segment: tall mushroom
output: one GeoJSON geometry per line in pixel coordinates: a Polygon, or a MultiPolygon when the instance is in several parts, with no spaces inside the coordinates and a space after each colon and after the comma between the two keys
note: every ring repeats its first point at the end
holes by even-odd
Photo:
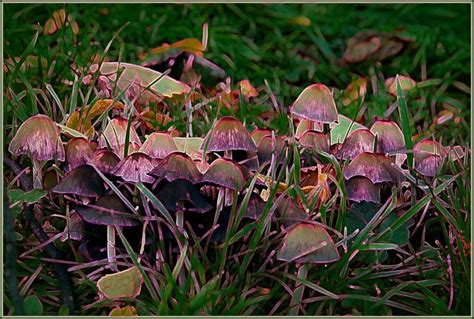
{"type": "Polygon", "coordinates": [[[374,151],[374,146],[375,138],[373,134],[369,130],[365,129],[359,129],[350,133],[347,138],[343,143],[339,150],[337,150],[336,157],[344,160],[348,159],[352,160],[354,158],[358,155],[364,152],[369,152],[369,153],[374,151]]]}
{"type": "Polygon", "coordinates": [[[426,139],[417,143],[413,148],[415,168],[416,171],[425,176],[432,177],[436,176],[446,156],[446,152],[442,145],[435,141],[426,139]]]}
{"type": "Polygon", "coordinates": [[[161,179],[163,178],[170,182],[179,179],[184,179],[189,181],[194,184],[200,180],[201,174],[197,168],[194,162],[187,154],[179,152],[173,152],[164,158],[153,170],[148,173],[150,175],[161,179]]]}
{"type": "Polygon", "coordinates": [[[338,118],[338,114],[335,102],[331,92],[326,85],[317,83],[319,84],[313,84],[305,88],[293,104],[290,109],[293,114],[299,117],[316,122],[327,123],[337,122],[338,118]]]}

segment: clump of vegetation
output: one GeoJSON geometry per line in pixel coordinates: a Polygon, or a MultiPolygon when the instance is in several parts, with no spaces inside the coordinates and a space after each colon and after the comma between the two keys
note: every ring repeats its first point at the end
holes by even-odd
{"type": "MultiPolygon", "coordinates": [[[[286,105],[268,84],[253,87],[251,78],[234,83],[220,64],[207,57],[208,25],[204,24],[201,39],[187,38],[140,53],[140,62],[128,63],[126,57],[111,60],[109,51],[121,28],[103,51],[89,58],[85,66],[71,65],[74,81],[61,79],[70,92],[61,99],[53,86],[39,79],[50,77],[55,65],[31,54],[41,31],[18,59],[7,59],[4,66],[7,132],[4,164],[6,169],[5,228],[7,291],[4,314],[159,315],[378,315],[469,314],[470,291],[470,159],[469,138],[446,140],[420,130],[414,109],[426,107],[427,98],[440,93],[441,82],[423,77],[417,82],[406,73],[387,78],[373,67],[365,76],[355,76],[346,87],[311,81],[298,89],[298,95],[286,105]],[[374,103],[385,111],[375,119],[366,114],[374,103]]],[[[394,33],[362,32],[350,40],[340,62],[348,65],[390,59],[408,48],[414,40],[394,33]]],[[[43,36],[77,36],[80,24],[63,9],[58,10],[42,26],[43,36]]],[[[444,104],[452,117],[465,122],[464,117],[444,104]]],[[[455,82],[459,91],[469,91],[465,83],[455,82]]]]}

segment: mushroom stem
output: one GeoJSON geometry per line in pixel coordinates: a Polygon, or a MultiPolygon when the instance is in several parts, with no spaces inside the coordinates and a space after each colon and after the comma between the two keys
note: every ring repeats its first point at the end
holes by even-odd
{"type": "Polygon", "coordinates": [[[33,166],[33,185],[35,189],[41,189],[42,187],[42,180],[41,161],[33,159],[32,158],[33,166]]]}
{"type": "Polygon", "coordinates": [[[116,230],[114,225],[108,225],[107,228],[107,256],[110,268],[113,272],[118,270],[116,262],[116,254],[115,243],[116,245],[115,236],[116,230]]]}

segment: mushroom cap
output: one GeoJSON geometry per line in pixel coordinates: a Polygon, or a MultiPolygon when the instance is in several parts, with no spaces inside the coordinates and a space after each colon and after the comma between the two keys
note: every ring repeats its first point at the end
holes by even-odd
{"type": "MultiPolygon", "coordinates": [[[[128,147],[127,154],[128,155],[133,154],[131,153],[139,152],[140,149],[140,145],[134,142],[130,142],[128,147]]],[[[122,144],[117,152],[117,156],[118,155],[120,159],[123,159],[125,154],[125,144],[122,144]]]]}
{"type": "Polygon", "coordinates": [[[157,195],[158,199],[163,202],[164,206],[170,211],[175,212],[181,209],[192,212],[204,213],[212,209],[212,205],[207,202],[205,198],[192,183],[184,179],[176,179],[164,187],[157,195]],[[185,207],[181,206],[182,204],[186,205],[185,207]]]}
{"type": "Polygon", "coordinates": [[[302,134],[299,140],[299,142],[301,146],[309,148],[326,152],[329,152],[329,140],[328,136],[320,132],[309,130],[302,134]]]}
{"type": "Polygon", "coordinates": [[[104,193],[105,189],[103,181],[99,175],[92,166],[86,164],[77,167],[64,177],[52,190],[53,192],[63,194],[74,194],[79,196],[92,197],[98,197],[104,193]]]}
{"type": "Polygon", "coordinates": [[[359,42],[350,41],[348,46],[346,50],[343,55],[343,59],[348,63],[356,63],[361,62],[365,60],[374,53],[380,48],[381,42],[380,38],[376,37],[372,37],[359,42]]]}
{"type": "Polygon", "coordinates": [[[278,253],[277,258],[279,260],[291,262],[295,261],[299,263],[328,263],[336,261],[340,258],[339,253],[332,239],[324,228],[318,225],[305,223],[298,223],[288,229],[281,248],[278,253]]]}
{"type": "Polygon", "coordinates": [[[114,194],[109,194],[102,197],[94,204],[86,207],[82,206],[76,208],[76,210],[86,222],[98,225],[112,225],[125,227],[138,225],[139,221],[126,216],[123,214],[127,214],[127,210],[118,196],[114,194]]]}
{"type": "Polygon", "coordinates": [[[112,174],[122,177],[123,180],[130,182],[137,183],[140,181],[147,183],[153,183],[155,179],[147,174],[156,167],[157,162],[148,155],[144,153],[138,152],[134,152],[123,159],[119,162],[113,170],[112,174]]]}
{"type": "Polygon", "coordinates": [[[92,157],[91,162],[93,164],[103,173],[108,174],[112,174],[113,170],[120,161],[120,158],[113,152],[106,149],[100,149],[96,151],[95,151],[92,157]]]}
{"type": "Polygon", "coordinates": [[[336,153],[336,157],[343,160],[347,159],[351,159],[351,160],[361,153],[366,152],[373,152],[375,139],[374,135],[367,129],[359,129],[350,133],[347,138],[343,143],[340,148],[336,153]]]}
{"type": "Polygon", "coordinates": [[[273,153],[275,154],[277,163],[281,163],[284,159],[284,155],[285,155],[283,151],[285,147],[285,140],[280,136],[275,136],[275,141],[271,135],[267,135],[262,138],[258,144],[258,162],[261,164],[271,161],[273,153]]]}
{"type": "Polygon", "coordinates": [[[253,130],[250,135],[255,144],[257,147],[262,138],[268,135],[271,135],[273,130],[261,128],[257,128],[253,130]]]}
{"type": "Polygon", "coordinates": [[[65,151],[62,142],[60,138],[59,131],[55,123],[47,116],[39,114],[31,117],[22,123],[9,145],[9,152],[16,156],[23,154],[31,154],[31,156],[34,160],[43,161],[55,159],[59,161],[64,161],[65,157],[65,151]]]}
{"type": "Polygon", "coordinates": [[[355,157],[346,168],[344,171],[344,176],[346,180],[351,178],[355,176],[362,176],[370,179],[373,183],[390,182],[394,180],[391,174],[392,170],[391,164],[394,163],[394,160],[384,154],[363,152],[355,157]]]}
{"type": "MultiPolygon", "coordinates": [[[[252,193],[248,202],[245,213],[244,212],[244,217],[247,218],[254,220],[257,220],[258,218],[263,212],[265,208],[266,204],[263,200],[258,194],[254,193],[252,193]]],[[[242,207],[240,203],[238,211],[242,207]]]]}
{"type": "Polygon", "coordinates": [[[205,174],[201,177],[201,182],[208,183],[238,191],[242,190],[245,184],[245,180],[242,169],[241,169],[239,164],[232,160],[227,158],[218,158],[212,162],[205,174]]]}
{"type": "MultiPolygon", "coordinates": [[[[128,121],[126,118],[117,117],[109,121],[108,125],[107,125],[102,134],[99,138],[99,148],[103,148],[108,146],[107,141],[115,152],[120,152],[121,146],[125,143],[128,121]]],[[[129,141],[141,145],[141,142],[135,129],[131,124],[130,129],[129,141]]],[[[123,148],[122,153],[123,155],[123,148]]]]}
{"type": "Polygon", "coordinates": [[[377,120],[372,126],[370,130],[377,138],[377,144],[378,152],[383,153],[387,153],[399,151],[405,149],[405,142],[403,133],[397,123],[389,120],[377,120]]]}
{"type": "Polygon", "coordinates": [[[338,120],[338,114],[335,102],[331,92],[327,86],[323,84],[313,84],[304,89],[302,93],[298,97],[290,109],[292,113],[305,119],[326,123],[334,122],[338,120]]]}
{"type": "Polygon", "coordinates": [[[201,176],[201,174],[196,166],[194,162],[187,154],[179,152],[173,152],[164,158],[149,174],[158,178],[164,178],[168,181],[171,182],[178,179],[184,179],[189,181],[192,183],[197,183],[201,176]]]}
{"type": "Polygon", "coordinates": [[[352,178],[346,182],[346,191],[349,199],[356,202],[360,202],[362,201],[380,203],[380,186],[372,183],[369,178],[358,176],[352,178]]]}
{"type": "Polygon", "coordinates": [[[173,138],[170,134],[154,132],[149,136],[141,147],[140,151],[147,154],[152,157],[156,159],[163,159],[169,154],[173,152],[178,151],[178,148],[173,138]]]}
{"type": "Polygon", "coordinates": [[[81,165],[86,164],[91,157],[92,157],[94,152],[88,140],[84,138],[80,137],[78,138],[71,138],[67,143],[65,147],[66,161],[68,165],[68,169],[69,171],[81,165]]]}
{"type": "MultiPolygon", "coordinates": [[[[412,89],[416,86],[416,82],[408,76],[398,75],[402,91],[406,92],[412,89]]],[[[396,77],[390,77],[385,80],[385,86],[387,90],[391,95],[396,96],[397,96],[397,84],[396,77]]]]}
{"type": "Polygon", "coordinates": [[[426,139],[417,143],[413,148],[415,169],[416,171],[425,176],[434,177],[443,163],[446,155],[446,151],[443,146],[439,143],[432,140],[426,139]]]}
{"type": "Polygon", "coordinates": [[[229,116],[225,116],[216,121],[216,122],[206,136],[201,146],[201,150],[203,150],[207,144],[207,151],[211,152],[216,151],[242,150],[247,151],[256,152],[257,148],[249,133],[242,123],[236,118],[229,116]]]}
{"type": "Polygon", "coordinates": [[[278,214],[278,218],[282,219],[284,227],[289,227],[294,224],[298,223],[302,220],[308,220],[308,214],[302,209],[299,206],[295,200],[287,195],[285,195],[285,199],[280,201],[278,204],[276,211],[278,214]]]}
{"type": "Polygon", "coordinates": [[[307,119],[301,119],[298,124],[295,132],[295,136],[298,140],[306,131],[312,131],[323,132],[323,124],[319,122],[312,121],[307,119]]]}

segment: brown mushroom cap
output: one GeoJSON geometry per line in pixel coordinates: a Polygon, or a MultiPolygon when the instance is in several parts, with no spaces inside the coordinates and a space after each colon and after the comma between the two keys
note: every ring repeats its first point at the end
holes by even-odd
{"type": "MultiPolygon", "coordinates": [[[[121,147],[125,143],[128,121],[127,119],[118,117],[111,120],[108,124],[99,138],[99,148],[107,147],[107,141],[111,147],[115,152],[119,152],[121,147]]],[[[129,141],[141,145],[141,142],[138,135],[133,126],[130,126],[130,134],[129,141]]]]}
{"type": "Polygon", "coordinates": [[[417,143],[413,148],[415,169],[418,172],[423,175],[431,177],[436,176],[436,175],[444,160],[446,155],[446,151],[442,145],[435,141],[426,139],[417,143]]]}
{"type": "Polygon", "coordinates": [[[69,171],[79,166],[87,163],[89,159],[93,156],[93,150],[88,140],[84,138],[78,137],[80,138],[71,138],[67,143],[65,148],[66,158],[66,162],[68,165],[68,169],[69,171]]]}
{"type": "Polygon", "coordinates": [[[224,158],[218,158],[212,162],[205,174],[201,177],[201,182],[208,183],[238,191],[242,190],[245,184],[245,179],[242,170],[239,165],[234,161],[230,159],[224,158]]]}
{"type": "Polygon", "coordinates": [[[92,197],[98,197],[105,192],[105,188],[103,182],[101,178],[92,166],[86,164],[78,167],[73,170],[62,179],[52,190],[53,192],[63,194],[74,194],[79,196],[92,197]]]}
{"type": "Polygon", "coordinates": [[[369,130],[365,129],[359,129],[350,133],[337,152],[336,157],[343,160],[347,159],[351,159],[351,160],[361,153],[366,152],[373,152],[374,148],[375,137],[369,130]]]}
{"type": "Polygon", "coordinates": [[[399,151],[405,149],[405,142],[404,138],[403,133],[399,127],[395,122],[388,120],[377,120],[372,126],[370,130],[377,138],[378,152],[383,153],[387,153],[399,151]]]}
{"type": "Polygon", "coordinates": [[[310,148],[316,150],[324,151],[325,152],[329,152],[329,140],[328,136],[320,132],[309,130],[302,134],[302,135],[299,140],[300,145],[304,147],[310,148]]]}
{"type": "Polygon", "coordinates": [[[355,176],[362,176],[370,179],[373,183],[390,182],[394,180],[391,174],[392,170],[391,164],[395,161],[384,154],[376,153],[371,153],[363,152],[355,157],[346,168],[343,173],[346,180],[351,178],[355,176]]]}
{"type": "Polygon", "coordinates": [[[323,132],[323,125],[322,123],[309,120],[305,119],[301,119],[298,124],[296,129],[295,136],[298,140],[306,131],[312,131],[323,132]]]}
{"type": "Polygon", "coordinates": [[[271,137],[272,132],[270,129],[266,129],[258,128],[254,130],[253,130],[250,135],[255,144],[257,147],[262,138],[268,135],[270,135],[271,137]]]}
{"type": "Polygon", "coordinates": [[[361,176],[357,176],[352,178],[346,182],[346,189],[349,200],[357,202],[363,201],[370,202],[380,203],[380,186],[372,183],[369,179],[361,176]]]}
{"type": "Polygon", "coordinates": [[[224,116],[217,121],[213,126],[206,136],[201,146],[201,150],[204,150],[207,144],[207,151],[211,152],[216,151],[242,150],[247,151],[256,152],[257,148],[249,133],[241,122],[236,118],[229,116],[224,116]]]}
{"type": "Polygon", "coordinates": [[[178,151],[178,148],[173,138],[170,134],[154,132],[149,136],[141,147],[140,151],[147,154],[156,159],[162,159],[166,157],[170,153],[178,151]]]}
{"type": "Polygon", "coordinates": [[[40,114],[31,117],[22,123],[9,145],[9,152],[16,156],[23,154],[31,154],[31,156],[34,160],[43,161],[55,159],[59,161],[64,161],[65,157],[65,152],[60,138],[59,131],[56,125],[49,117],[40,114]]]}
{"type": "Polygon", "coordinates": [[[96,151],[95,151],[91,160],[91,163],[95,165],[102,173],[108,174],[112,174],[112,172],[116,165],[120,162],[120,158],[113,152],[106,149],[100,149],[96,151]]]}
{"type": "Polygon", "coordinates": [[[263,137],[258,144],[258,161],[260,165],[266,162],[271,161],[272,155],[275,154],[277,163],[281,163],[284,159],[284,155],[283,151],[285,147],[285,140],[280,136],[275,136],[275,140],[271,135],[266,135],[268,136],[263,137]]]}
{"type": "Polygon", "coordinates": [[[177,179],[184,179],[189,181],[192,183],[196,183],[200,180],[201,175],[194,162],[187,154],[179,152],[174,152],[165,157],[149,174],[158,178],[164,178],[168,181],[171,182],[177,179]]]}
{"type": "Polygon", "coordinates": [[[122,177],[123,180],[130,182],[137,183],[140,181],[147,183],[153,183],[155,179],[147,174],[156,167],[157,162],[148,155],[144,153],[138,152],[134,152],[123,159],[118,163],[112,172],[114,175],[122,177]]]}
{"type": "Polygon", "coordinates": [[[112,225],[125,227],[130,226],[134,226],[139,224],[138,220],[126,216],[127,210],[120,199],[114,194],[102,196],[95,204],[85,207],[78,207],[76,210],[86,222],[98,225],[112,225]]]}
{"type": "Polygon", "coordinates": [[[291,108],[291,112],[297,116],[310,120],[325,123],[330,123],[338,120],[338,112],[331,92],[328,87],[323,84],[313,84],[304,89],[302,93],[298,97],[291,108]]]}

